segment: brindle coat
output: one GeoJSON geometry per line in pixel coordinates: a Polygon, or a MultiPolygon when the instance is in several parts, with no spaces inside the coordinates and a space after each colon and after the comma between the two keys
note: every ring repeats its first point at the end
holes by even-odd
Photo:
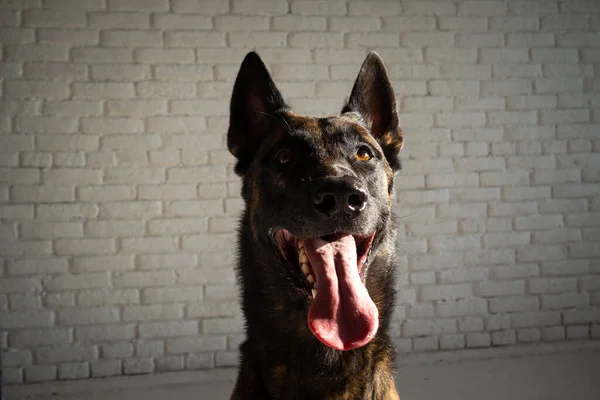
{"type": "Polygon", "coordinates": [[[242,63],[232,94],[228,147],[237,160],[235,172],[243,178],[242,193],[246,206],[240,221],[237,274],[246,324],[246,341],[240,346],[241,358],[238,378],[231,399],[370,399],[385,400],[398,399],[392,372],[394,353],[387,332],[395,298],[394,256],[395,230],[391,207],[394,173],[401,168],[397,157],[402,144],[402,133],[399,127],[394,93],[381,60],[376,53],[370,53],[362,66],[349,100],[338,117],[316,118],[295,115],[286,104],[258,55],[251,51],[242,63]],[[272,234],[275,228],[285,228],[298,238],[316,237],[337,231],[359,234],[377,230],[368,263],[366,287],[379,312],[379,329],[374,339],[365,346],[350,351],[340,351],[323,345],[311,332],[306,321],[310,299],[299,290],[290,270],[294,267],[282,259],[273,243],[272,234]],[[316,212],[308,194],[313,182],[321,179],[349,176],[367,189],[369,205],[359,218],[344,221],[334,220],[316,212]],[[355,152],[366,145],[373,157],[367,162],[356,161],[355,152]],[[281,148],[287,150],[285,166],[274,160],[281,148]]]}

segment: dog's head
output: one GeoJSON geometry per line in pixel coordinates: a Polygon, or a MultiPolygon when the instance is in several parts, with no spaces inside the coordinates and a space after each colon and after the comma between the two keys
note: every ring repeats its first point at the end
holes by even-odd
{"type": "Polygon", "coordinates": [[[235,170],[243,179],[242,193],[254,240],[258,243],[267,241],[276,261],[272,267],[284,270],[293,295],[303,297],[309,305],[308,324],[314,335],[328,346],[342,350],[363,346],[373,338],[378,328],[378,311],[365,286],[372,257],[376,255],[378,246],[386,236],[390,221],[394,174],[400,167],[398,155],[404,141],[399,127],[394,93],[382,61],[376,53],[370,53],[362,65],[348,102],[343,108],[340,116],[317,118],[296,115],[287,106],[258,55],[251,51],[243,61],[232,93],[228,148],[237,159],[235,170]]]}

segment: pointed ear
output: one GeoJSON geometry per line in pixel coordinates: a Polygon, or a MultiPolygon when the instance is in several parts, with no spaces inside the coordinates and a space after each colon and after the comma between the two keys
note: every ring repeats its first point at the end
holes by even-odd
{"type": "Polygon", "coordinates": [[[364,119],[371,134],[380,144],[389,163],[393,170],[397,170],[401,167],[397,156],[403,144],[402,132],[399,125],[396,107],[395,95],[382,60],[377,53],[371,51],[366,58],[355,82],[348,102],[341,112],[356,112],[364,119]]]}
{"type": "Polygon", "coordinates": [[[289,110],[260,57],[254,52],[249,52],[244,59],[234,85],[230,108],[230,121],[227,139],[228,150],[238,159],[235,169],[237,174],[243,175],[268,132],[269,126],[273,121],[273,114],[280,111],[289,110]]]}

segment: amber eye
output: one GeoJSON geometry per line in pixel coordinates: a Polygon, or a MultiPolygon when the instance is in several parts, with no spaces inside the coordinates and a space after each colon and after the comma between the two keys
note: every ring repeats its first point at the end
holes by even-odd
{"type": "Polygon", "coordinates": [[[275,161],[280,164],[287,164],[291,163],[294,159],[293,154],[289,149],[281,149],[276,153],[275,157],[275,161]]]}
{"type": "Polygon", "coordinates": [[[369,161],[372,157],[371,151],[366,147],[365,146],[361,146],[357,151],[355,156],[357,160],[362,161],[369,161]]]}

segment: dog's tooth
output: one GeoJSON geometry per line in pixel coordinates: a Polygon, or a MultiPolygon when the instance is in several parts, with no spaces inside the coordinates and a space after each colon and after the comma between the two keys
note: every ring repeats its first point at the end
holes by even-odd
{"type": "Polygon", "coordinates": [[[308,264],[306,263],[302,263],[301,266],[302,272],[306,275],[308,275],[310,273],[310,269],[308,264]]]}
{"type": "Polygon", "coordinates": [[[312,274],[308,274],[306,277],[307,281],[312,284],[313,282],[314,284],[315,280],[312,274]]]}
{"type": "Polygon", "coordinates": [[[307,256],[305,252],[303,251],[302,250],[299,254],[299,262],[302,263],[308,263],[309,261],[307,256]]]}
{"type": "Polygon", "coordinates": [[[303,242],[302,240],[298,240],[297,245],[298,249],[302,249],[304,246],[303,242]]]}
{"type": "Polygon", "coordinates": [[[315,289],[313,289],[311,290],[313,298],[316,298],[317,290],[315,289]]]}

